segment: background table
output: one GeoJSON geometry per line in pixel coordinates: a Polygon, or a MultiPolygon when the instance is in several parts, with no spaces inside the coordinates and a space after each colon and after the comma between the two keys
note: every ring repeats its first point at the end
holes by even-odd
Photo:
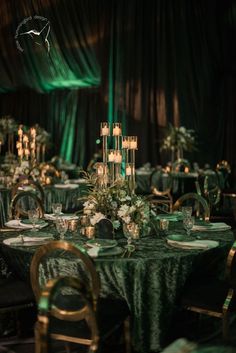
{"type": "MultiPolygon", "coordinates": [[[[47,186],[43,187],[45,195],[44,207],[46,213],[52,213],[52,204],[57,202],[62,203],[62,211],[68,213],[77,211],[81,206],[81,201],[78,201],[80,197],[85,195],[87,190],[87,184],[79,184],[77,188],[73,189],[67,188],[59,188],[52,186],[47,186]]],[[[11,190],[3,187],[0,191],[0,227],[3,227],[4,223],[6,222],[8,218],[11,199],[11,190]]]]}
{"type": "MultiPolygon", "coordinates": [[[[205,275],[212,270],[216,275],[222,273],[226,257],[233,240],[233,236],[231,231],[211,233],[200,233],[210,239],[220,240],[219,247],[207,251],[199,250],[187,250],[172,248],[167,244],[165,239],[160,239],[156,236],[143,238],[136,242],[137,249],[130,258],[112,257],[98,257],[95,261],[96,267],[101,279],[101,297],[111,296],[125,299],[129,306],[131,312],[132,326],[132,337],[135,350],[142,352],[157,351],[164,345],[175,309],[176,304],[187,278],[194,272],[205,275]]],[[[29,280],[29,267],[35,248],[17,247],[13,248],[2,244],[1,253],[14,271],[25,280],[29,280]]],[[[74,259],[56,256],[50,259],[42,268],[41,276],[43,280],[60,275],[73,274],[77,276],[82,274],[80,263],[74,259]]],[[[82,239],[78,234],[73,241],[77,243],[82,243],[82,239]]],[[[1,239],[12,236],[8,232],[0,235],[1,239]]],[[[126,241],[122,239],[118,241],[122,247],[126,241]]],[[[174,222],[171,227],[176,228],[174,222]]]]}

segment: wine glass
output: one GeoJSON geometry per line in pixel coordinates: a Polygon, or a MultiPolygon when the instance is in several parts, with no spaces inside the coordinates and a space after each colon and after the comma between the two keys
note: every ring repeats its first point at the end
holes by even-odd
{"type": "Polygon", "coordinates": [[[33,226],[33,232],[35,232],[39,230],[36,227],[36,223],[39,218],[39,214],[37,209],[32,209],[28,211],[28,217],[33,226]]]}
{"type": "Polygon", "coordinates": [[[53,213],[56,217],[57,218],[58,218],[62,211],[62,204],[60,203],[53,203],[52,205],[52,209],[53,213]]]}
{"type": "Polygon", "coordinates": [[[68,228],[68,222],[64,219],[57,219],[56,224],[56,228],[59,234],[61,240],[62,238],[62,241],[65,237],[65,233],[67,232],[68,228]]]}
{"type": "Polygon", "coordinates": [[[190,206],[183,206],[181,209],[183,217],[183,219],[187,218],[192,216],[192,207],[190,206]]]}
{"type": "Polygon", "coordinates": [[[183,225],[187,233],[187,236],[190,236],[192,228],[193,228],[194,224],[194,217],[187,217],[183,219],[183,225]]]}

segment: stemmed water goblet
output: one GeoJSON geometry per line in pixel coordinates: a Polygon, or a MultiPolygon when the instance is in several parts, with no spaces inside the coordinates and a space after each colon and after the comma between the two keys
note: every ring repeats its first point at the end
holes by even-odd
{"type": "Polygon", "coordinates": [[[183,219],[183,225],[187,233],[187,236],[190,237],[191,231],[194,225],[195,219],[194,221],[194,217],[187,217],[183,219]]]}
{"type": "Polygon", "coordinates": [[[193,216],[192,215],[192,207],[190,206],[184,206],[181,208],[183,219],[193,216]]]}
{"type": "Polygon", "coordinates": [[[56,228],[59,234],[61,240],[62,238],[62,241],[65,237],[65,233],[67,232],[68,228],[68,222],[64,219],[60,219],[58,218],[56,222],[56,228]]]}
{"type": "Polygon", "coordinates": [[[52,209],[53,213],[56,217],[57,218],[58,218],[62,211],[62,204],[60,203],[53,203],[52,205],[52,209]]]}
{"type": "Polygon", "coordinates": [[[38,230],[36,227],[36,223],[39,218],[39,213],[37,209],[32,209],[28,211],[28,217],[33,226],[33,232],[39,231],[38,230]]]}

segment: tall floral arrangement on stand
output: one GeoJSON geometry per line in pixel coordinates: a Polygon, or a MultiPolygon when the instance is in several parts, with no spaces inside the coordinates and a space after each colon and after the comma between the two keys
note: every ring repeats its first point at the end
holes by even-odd
{"type": "Polygon", "coordinates": [[[196,148],[195,131],[192,129],[188,129],[183,126],[177,127],[176,127],[171,124],[169,124],[166,135],[162,142],[160,150],[170,150],[172,154],[172,162],[176,159],[182,159],[183,157],[183,151],[187,151],[190,152],[197,149],[196,148]]]}
{"type": "Polygon", "coordinates": [[[83,213],[89,216],[91,225],[94,226],[102,219],[110,219],[115,230],[122,229],[123,224],[129,224],[134,223],[139,226],[141,232],[147,227],[150,221],[150,214],[149,203],[141,196],[129,192],[128,184],[124,179],[118,180],[108,187],[104,188],[97,187],[93,187],[87,197],[83,205],[83,213]]]}

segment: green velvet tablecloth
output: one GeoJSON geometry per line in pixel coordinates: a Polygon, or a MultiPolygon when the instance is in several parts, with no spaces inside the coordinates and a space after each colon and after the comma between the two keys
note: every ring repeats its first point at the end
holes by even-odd
{"type": "MultiPolygon", "coordinates": [[[[231,231],[211,233],[196,233],[204,238],[219,240],[219,247],[209,250],[186,250],[173,248],[167,244],[165,239],[161,239],[156,236],[143,238],[135,242],[136,250],[130,258],[123,258],[119,255],[99,257],[94,260],[101,279],[101,297],[112,296],[125,299],[129,306],[131,312],[132,326],[132,339],[135,350],[142,352],[159,351],[165,342],[182,289],[189,275],[195,272],[201,275],[212,271],[216,274],[222,273],[226,257],[233,240],[233,236],[231,231]]],[[[36,247],[12,247],[2,244],[1,253],[14,272],[29,281],[29,268],[31,259],[36,247]]],[[[80,262],[62,255],[53,257],[42,266],[41,273],[41,278],[45,280],[60,274],[71,274],[76,275],[81,274],[80,262]]],[[[72,241],[83,245],[84,240],[78,233],[72,241]]],[[[1,233],[1,238],[12,237],[13,233],[1,233]]],[[[172,223],[170,233],[176,228],[180,231],[179,225],[172,223]]],[[[126,239],[119,239],[119,245],[123,247],[126,239]]]]}

